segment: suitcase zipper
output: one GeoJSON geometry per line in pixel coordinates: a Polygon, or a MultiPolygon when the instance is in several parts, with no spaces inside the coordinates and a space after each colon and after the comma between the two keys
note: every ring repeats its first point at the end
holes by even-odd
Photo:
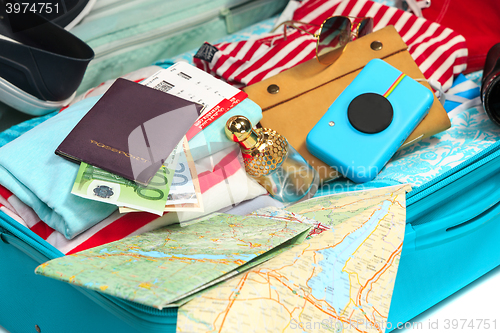
{"type": "Polygon", "coordinates": [[[457,166],[449,170],[443,174],[437,177],[433,180],[421,186],[416,188],[407,195],[407,205],[409,206],[421,200],[430,194],[452,183],[471,171],[487,163],[498,156],[497,150],[499,150],[500,142],[498,142],[493,144],[479,153],[463,162],[457,166]]]}
{"type": "MultiPolygon", "coordinates": [[[[35,249],[37,252],[47,258],[52,259],[63,256],[64,254],[46,242],[38,236],[27,229],[32,235],[28,235],[21,229],[25,226],[20,226],[18,222],[16,221],[4,211],[0,209],[0,223],[2,219],[8,223],[7,227],[0,224],[0,230],[7,235],[11,235],[16,238],[25,243],[31,248],[35,249]]],[[[40,258],[35,258],[38,260],[40,258]]]]}

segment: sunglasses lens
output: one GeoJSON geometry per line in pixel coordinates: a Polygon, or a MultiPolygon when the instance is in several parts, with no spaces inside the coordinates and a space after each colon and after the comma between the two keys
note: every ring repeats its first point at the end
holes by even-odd
{"type": "Polygon", "coordinates": [[[358,34],[357,38],[362,37],[372,32],[373,30],[373,18],[364,18],[360,23],[358,29],[358,34]]]}
{"type": "Polygon", "coordinates": [[[351,31],[351,23],[348,17],[331,17],[323,23],[320,33],[317,45],[317,56],[320,63],[329,65],[333,63],[341,54],[345,45],[349,42],[351,31]]]}

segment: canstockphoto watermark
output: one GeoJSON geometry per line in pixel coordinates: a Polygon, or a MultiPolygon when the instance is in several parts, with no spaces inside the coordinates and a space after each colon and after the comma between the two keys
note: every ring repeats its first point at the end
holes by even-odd
{"type": "Polygon", "coordinates": [[[292,319],[289,326],[292,329],[297,329],[301,331],[306,330],[330,329],[336,332],[341,332],[346,329],[353,328],[357,330],[362,331],[377,329],[382,330],[404,329],[421,330],[452,331],[456,329],[474,331],[491,331],[497,332],[497,329],[500,328],[500,320],[494,319],[442,319],[428,320],[424,322],[398,322],[398,323],[361,320],[341,321],[331,317],[328,319],[324,319],[320,321],[300,321],[292,319]]]}
{"type": "Polygon", "coordinates": [[[344,330],[353,328],[359,331],[373,330],[374,329],[380,330],[400,328],[424,329],[424,323],[420,322],[410,322],[394,324],[390,322],[381,321],[357,320],[338,320],[331,317],[328,319],[324,319],[320,321],[299,321],[295,319],[291,319],[289,327],[292,329],[305,330],[316,330],[321,329],[328,330],[326,329],[332,330],[335,332],[341,332],[344,330]]]}

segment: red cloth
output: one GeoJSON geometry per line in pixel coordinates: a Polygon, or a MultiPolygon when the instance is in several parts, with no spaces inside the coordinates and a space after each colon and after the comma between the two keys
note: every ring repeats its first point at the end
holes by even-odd
{"type": "Polygon", "coordinates": [[[487,52],[493,45],[500,42],[500,31],[499,27],[500,19],[500,0],[431,0],[431,4],[429,8],[421,10],[423,17],[431,21],[438,23],[451,29],[464,37],[466,41],[468,51],[467,66],[465,73],[482,70],[484,66],[487,52]]]}
{"type": "MultiPolygon", "coordinates": [[[[447,27],[392,7],[366,0],[303,0],[298,8],[294,11],[293,19],[299,21],[320,24],[327,18],[334,15],[361,16],[374,17],[374,31],[389,25],[393,25],[408,46],[408,50],[426,78],[438,81],[445,91],[451,87],[455,75],[462,73],[466,66],[467,50],[465,43],[465,38],[447,27]]],[[[252,84],[277,74],[294,66],[315,57],[316,39],[296,29],[290,31],[285,39],[282,28],[276,32],[237,42],[226,42],[215,45],[215,51],[210,58],[195,57],[194,62],[198,67],[238,87],[252,84]]]]}

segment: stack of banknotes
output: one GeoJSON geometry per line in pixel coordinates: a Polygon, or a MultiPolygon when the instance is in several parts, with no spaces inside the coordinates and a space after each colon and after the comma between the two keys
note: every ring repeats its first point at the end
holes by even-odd
{"type": "Polygon", "coordinates": [[[81,163],[79,171],[72,189],[73,194],[90,199],[113,204],[119,207],[120,212],[144,211],[160,215],[167,211],[203,211],[203,206],[197,172],[189,148],[188,143],[185,138],[175,149],[147,186],[142,185],[86,163],[81,163]]]}

